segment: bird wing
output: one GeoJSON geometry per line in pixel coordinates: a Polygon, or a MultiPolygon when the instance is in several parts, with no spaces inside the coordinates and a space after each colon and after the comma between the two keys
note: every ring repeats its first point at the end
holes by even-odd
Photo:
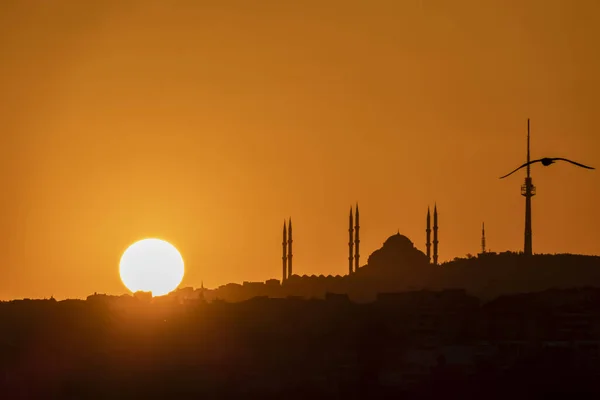
{"type": "Polygon", "coordinates": [[[534,160],[527,163],[525,163],[514,170],[508,174],[505,175],[499,178],[501,179],[505,178],[511,175],[515,172],[522,168],[527,166],[528,165],[532,164],[536,162],[540,162],[542,160],[540,159],[536,160],[534,160]]]}
{"type": "Polygon", "coordinates": [[[581,167],[588,169],[595,169],[595,168],[581,164],[565,158],[554,158],[554,160],[560,160],[568,162],[578,166],[581,167]]]}

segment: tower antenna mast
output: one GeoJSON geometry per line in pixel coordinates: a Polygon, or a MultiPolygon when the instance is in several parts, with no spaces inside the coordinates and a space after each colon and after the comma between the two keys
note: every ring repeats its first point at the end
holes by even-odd
{"type": "Polygon", "coordinates": [[[531,199],[536,193],[536,189],[532,182],[531,171],[529,161],[530,163],[530,121],[528,118],[527,123],[527,174],[524,185],[521,186],[521,193],[525,198],[526,203],[525,212],[525,222],[524,245],[524,255],[532,255],[532,220],[531,199]]]}
{"type": "Polygon", "coordinates": [[[530,159],[530,119],[528,119],[527,130],[527,174],[527,178],[530,178],[530,164],[529,164],[531,160],[530,159]]]}

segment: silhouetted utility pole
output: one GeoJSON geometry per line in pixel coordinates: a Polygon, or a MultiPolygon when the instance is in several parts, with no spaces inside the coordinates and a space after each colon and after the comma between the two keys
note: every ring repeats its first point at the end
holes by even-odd
{"type": "Polygon", "coordinates": [[[349,244],[348,242],[349,248],[349,275],[353,273],[353,258],[354,260],[353,247],[354,243],[353,232],[354,231],[353,222],[352,207],[350,208],[349,221],[349,244]]]}
{"type": "MultiPolygon", "coordinates": [[[[536,193],[536,189],[532,182],[532,179],[530,173],[530,164],[528,164],[526,168],[527,175],[525,179],[525,183],[521,187],[521,193],[525,198],[526,202],[525,213],[525,223],[524,246],[524,251],[525,255],[532,255],[532,220],[531,199],[536,193]]],[[[527,163],[530,163],[530,121],[528,118],[527,123],[527,163]]]]}

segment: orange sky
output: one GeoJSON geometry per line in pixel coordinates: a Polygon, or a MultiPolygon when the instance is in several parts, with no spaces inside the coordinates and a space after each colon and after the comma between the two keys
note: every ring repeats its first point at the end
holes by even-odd
{"type": "MultiPolygon", "coordinates": [[[[443,261],[479,251],[481,221],[485,221],[490,250],[522,250],[524,200],[519,194],[524,172],[501,181],[497,178],[524,161],[527,117],[532,120],[532,157],[565,156],[600,168],[600,2],[593,0],[528,0],[248,1],[40,1],[4,0],[0,5],[0,177],[1,183],[0,300],[16,297],[84,297],[93,292],[125,293],[118,272],[119,257],[129,244],[144,237],[161,237],[178,247],[187,263],[183,285],[214,287],[223,283],[281,278],[281,222],[290,215],[294,223],[294,272],[301,274],[344,274],[347,270],[347,216],[351,203],[360,202],[362,261],[398,229],[424,250],[426,207],[437,201],[440,214],[440,256],[443,261]]],[[[532,169],[538,194],[533,200],[533,252],[600,254],[600,173],[564,164],[532,169]]]]}

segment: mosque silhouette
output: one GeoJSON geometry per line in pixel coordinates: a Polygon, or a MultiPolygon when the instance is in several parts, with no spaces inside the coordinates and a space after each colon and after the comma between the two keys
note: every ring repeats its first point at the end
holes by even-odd
{"type": "Polygon", "coordinates": [[[319,299],[335,296],[356,302],[371,302],[386,294],[421,291],[432,292],[438,291],[463,295],[468,293],[484,300],[507,294],[582,286],[600,285],[600,257],[564,254],[529,254],[523,251],[495,253],[486,249],[485,226],[481,228],[481,250],[478,254],[439,263],[439,220],[437,204],[432,213],[427,209],[425,232],[425,252],[419,250],[409,238],[398,232],[387,238],[381,247],[370,254],[361,266],[360,241],[360,215],[357,203],[355,210],[351,208],[348,223],[348,273],[344,275],[302,275],[294,273],[293,250],[294,237],[291,218],[284,222],[282,234],[282,279],[270,279],[264,282],[230,283],[211,290],[187,288],[180,289],[172,294],[189,300],[199,297],[209,301],[222,300],[229,302],[245,301],[255,297],[319,299]]]}
{"type": "MultiPolygon", "coordinates": [[[[388,238],[381,249],[375,251],[368,259],[368,264],[360,266],[360,217],[358,203],[355,210],[350,209],[349,220],[349,237],[348,276],[352,276],[358,273],[362,277],[372,273],[370,271],[378,265],[389,264],[389,262],[401,261],[414,265],[421,265],[431,263],[431,214],[428,208],[426,223],[426,245],[427,251],[426,255],[416,248],[410,239],[398,233],[388,238]]],[[[282,285],[291,279],[306,278],[307,275],[298,276],[293,274],[293,249],[292,245],[293,239],[292,221],[290,217],[288,223],[284,222],[283,228],[282,257],[282,285]]],[[[437,205],[435,205],[433,215],[433,264],[438,266],[438,218],[437,205]]]]}

